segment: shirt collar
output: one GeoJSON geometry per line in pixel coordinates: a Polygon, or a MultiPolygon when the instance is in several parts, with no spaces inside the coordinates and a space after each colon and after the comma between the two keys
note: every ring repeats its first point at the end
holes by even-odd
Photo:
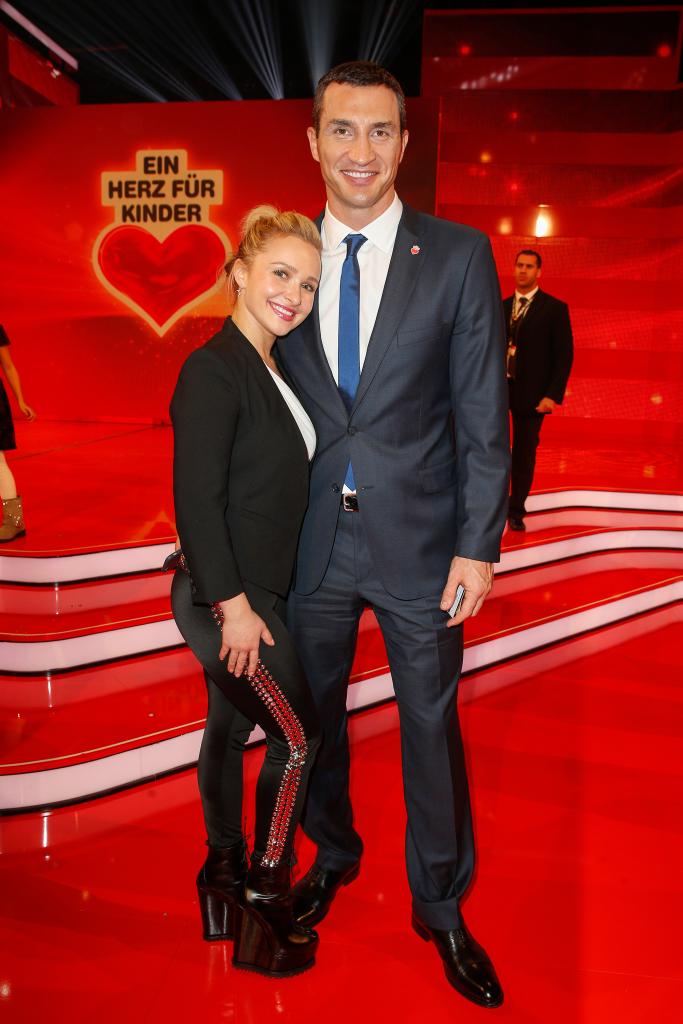
{"type": "Polygon", "coordinates": [[[526,295],[522,295],[519,291],[515,290],[515,298],[517,302],[521,298],[526,298],[527,302],[531,302],[531,301],[539,290],[539,286],[537,286],[530,292],[526,293],[526,295]]]}
{"type": "Polygon", "coordinates": [[[322,236],[324,251],[330,253],[335,251],[342,243],[344,238],[349,234],[361,233],[374,245],[386,254],[391,254],[394,246],[396,235],[404,207],[395,192],[393,200],[389,207],[377,218],[363,228],[360,232],[345,225],[332,214],[327,204],[322,225],[322,236]]]}

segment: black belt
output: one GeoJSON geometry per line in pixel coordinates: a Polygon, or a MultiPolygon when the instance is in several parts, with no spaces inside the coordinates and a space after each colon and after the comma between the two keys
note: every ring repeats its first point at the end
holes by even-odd
{"type": "Polygon", "coordinates": [[[342,508],[345,511],[358,512],[359,510],[357,495],[352,493],[344,493],[341,500],[342,508]]]}

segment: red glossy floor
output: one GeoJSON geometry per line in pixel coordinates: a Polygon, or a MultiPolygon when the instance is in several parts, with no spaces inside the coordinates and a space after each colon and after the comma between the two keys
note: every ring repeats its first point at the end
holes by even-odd
{"type": "MultiPolygon", "coordinates": [[[[680,942],[682,850],[680,808],[682,703],[679,681],[671,673],[683,640],[683,623],[679,604],[488,671],[519,680],[461,708],[470,764],[479,853],[477,878],[466,906],[467,920],[495,957],[508,997],[497,1018],[527,1024],[594,1024],[678,1021],[683,994],[680,942]]],[[[446,985],[436,955],[409,929],[409,899],[404,873],[397,712],[392,704],[361,713],[352,720],[354,802],[367,850],[360,879],[342,894],[322,927],[317,968],[298,978],[275,982],[231,969],[229,945],[201,942],[193,880],[202,856],[200,810],[192,771],[47,815],[30,814],[2,819],[2,950],[0,992],[3,1019],[11,1022],[226,1021],[468,1021],[485,1012],[469,1005],[446,985]]],[[[248,753],[250,789],[262,752],[248,753]]],[[[305,866],[311,851],[302,845],[301,862],[305,866]]]]}
{"type": "MultiPolygon", "coordinates": [[[[505,533],[500,578],[481,616],[468,626],[462,715],[468,750],[479,854],[477,877],[465,909],[468,923],[494,957],[508,996],[498,1018],[527,1024],[631,1024],[678,1021],[683,990],[679,930],[682,909],[680,650],[683,642],[682,450],[602,436],[600,450],[573,443],[559,423],[548,425],[538,461],[536,504],[525,535],[505,533]]],[[[403,810],[396,708],[391,703],[353,716],[353,787],[358,823],[367,845],[362,874],[322,924],[318,965],[302,977],[275,982],[231,969],[229,944],[204,944],[200,937],[194,878],[203,855],[200,807],[192,768],[58,810],[0,815],[0,1010],[8,1022],[219,1022],[469,1021],[482,1015],[447,986],[434,950],[413,935],[403,861],[403,810]]],[[[192,761],[203,723],[204,697],[199,672],[169,623],[168,580],[157,572],[163,547],[173,540],[169,428],[130,425],[39,423],[19,426],[19,451],[11,460],[25,501],[29,533],[0,551],[0,807],[19,808],[106,789],[110,778],[137,780],[192,761]]],[[[364,622],[351,692],[373,698],[373,687],[386,687],[386,655],[371,617],[364,622]]],[[[246,755],[250,792],[263,754],[257,747],[246,755]]],[[[302,839],[299,862],[305,869],[313,852],[302,839]]]]}

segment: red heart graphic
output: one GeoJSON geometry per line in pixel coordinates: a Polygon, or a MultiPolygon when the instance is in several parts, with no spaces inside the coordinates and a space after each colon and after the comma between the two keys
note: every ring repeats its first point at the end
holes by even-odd
{"type": "Polygon", "coordinates": [[[135,226],[120,226],[105,235],[101,242],[97,257],[101,273],[110,285],[140,307],[161,327],[179,310],[215,287],[218,274],[226,259],[225,247],[219,236],[209,228],[201,225],[186,225],[175,230],[161,242],[146,229],[135,226]]]}

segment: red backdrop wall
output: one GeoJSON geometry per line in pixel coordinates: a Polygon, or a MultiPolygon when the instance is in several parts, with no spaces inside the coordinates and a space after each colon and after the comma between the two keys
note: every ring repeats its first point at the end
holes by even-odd
{"type": "Polygon", "coordinates": [[[516,251],[527,246],[540,250],[544,260],[541,287],[570,303],[577,353],[565,404],[544,430],[544,440],[565,438],[604,445],[611,437],[650,445],[683,441],[683,99],[677,77],[681,48],[681,12],[603,9],[594,11],[426,12],[423,42],[422,91],[443,101],[437,205],[439,215],[473,224],[491,236],[504,295],[513,291],[512,268],[516,251]],[[542,237],[536,223],[542,211],[548,233],[542,237]]]}
{"type": "MultiPolygon", "coordinates": [[[[228,310],[225,290],[215,281],[247,209],[265,201],[317,216],[325,201],[318,165],[311,158],[306,137],[310,113],[310,101],[252,102],[236,103],[160,104],[0,111],[2,242],[0,249],[0,318],[12,340],[26,395],[44,418],[164,422],[178,368],[188,351],[210,337],[228,310]]],[[[400,178],[401,197],[422,209],[434,210],[438,135],[438,100],[414,100],[409,105],[411,140],[400,178]]]]}

